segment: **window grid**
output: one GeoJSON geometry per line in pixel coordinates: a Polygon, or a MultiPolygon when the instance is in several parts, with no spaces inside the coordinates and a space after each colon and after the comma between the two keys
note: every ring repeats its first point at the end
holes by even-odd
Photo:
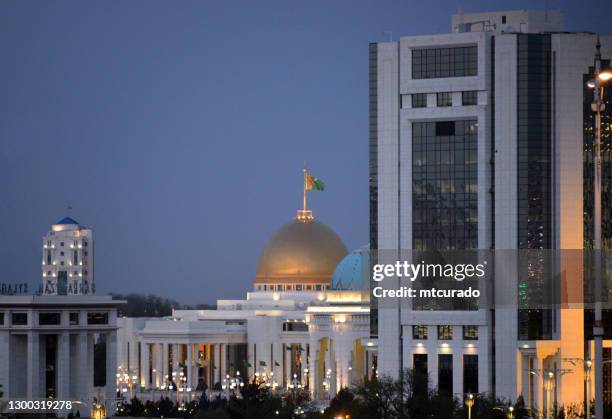
{"type": "Polygon", "coordinates": [[[443,78],[454,77],[477,76],[477,46],[467,46],[466,47],[434,48],[412,49],[412,79],[418,79],[443,78]]]}
{"type": "Polygon", "coordinates": [[[462,105],[465,106],[477,105],[477,91],[463,91],[462,94],[462,105]]]}
{"type": "Polygon", "coordinates": [[[453,327],[450,325],[439,325],[438,327],[437,325],[438,336],[438,340],[452,340],[453,334],[453,327]]]}
{"type": "Polygon", "coordinates": [[[478,340],[478,326],[469,325],[467,326],[463,326],[463,339],[466,340],[478,340]]]}
{"type": "Polygon", "coordinates": [[[412,329],[413,339],[422,340],[426,340],[428,337],[428,331],[427,326],[419,325],[413,325],[412,329]]]}
{"type": "Polygon", "coordinates": [[[417,94],[413,94],[411,95],[412,99],[412,108],[423,108],[427,106],[427,94],[425,93],[419,93],[417,94]]]}
{"type": "Polygon", "coordinates": [[[437,93],[437,106],[440,107],[448,107],[452,106],[452,93],[450,92],[441,92],[437,93]]]}
{"type": "Polygon", "coordinates": [[[477,248],[477,127],[476,120],[459,120],[455,121],[421,122],[413,123],[413,168],[413,250],[438,250],[473,249],[477,248]]]}

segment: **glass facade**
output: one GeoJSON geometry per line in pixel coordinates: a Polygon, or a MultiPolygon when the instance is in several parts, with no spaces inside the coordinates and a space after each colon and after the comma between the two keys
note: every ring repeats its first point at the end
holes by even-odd
{"type": "Polygon", "coordinates": [[[412,79],[419,79],[442,78],[455,77],[476,76],[478,71],[477,58],[477,46],[466,46],[464,47],[434,48],[412,49],[412,79]]]}
{"type": "Polygon", "coordinates": [[[477,223],[477,120],[458,120],[456,121],[416,122],[412,124],[413,159],[412,164],[413,186],[413,250],[439,250],[474,249],[478,247],[477,223]]]}
{"type": "MultiPolygon", "coordinates": [[[[551,124],[551,35],[533,34],[518,34],[517,39],[518,44],[517,93],[517,123],[518,223],[518,243],[520,249],[540,250],[552,248],[552,207],[551,203],[552,183],[552,164],[551,159],[552,147],[551,124]]],[[[544,291],[544,279],[551,268],[537,252],[529,252],[530,261],[521,267],[518,295],[519,311],[519,338],[523,340],[550,339],[552,335],[552,312],[546,307],[549,297],[544,291]]]]}
{"type": "MultiPolygon", "coordinates": [[[[378,212],[378,156],[377,149],[378,145],[377,136],[378,129],[377,120],[378,115],[377,108],[378,95],[377,84],[378,79],[377,56],[377,44],[372,42],[369,46],[369,237],[371,253],[370,260],[371,265],[376,264],[376,250],[378,247],[378,226],[377,222],[378,212]]],[[[378,335],[378,318],[377,299],[372,299],[370,307],[370,334],[374,337],[378,335]]]]}

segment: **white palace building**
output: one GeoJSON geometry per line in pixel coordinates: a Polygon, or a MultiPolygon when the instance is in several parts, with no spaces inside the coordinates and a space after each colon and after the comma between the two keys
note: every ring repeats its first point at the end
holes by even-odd
{"type": "Polygon", "coordinates": [[[228,379],[265,379],[272,388],[283,389],[301,387],[307,389],[315,399],[329,399],[340,389],[376,372],[376,343],[370,340],[369,297],[367,280],[369,267],[368,249],[360,249],[348,254],[345,245],[335,232],[314,218],[310,210],[299,210],[296,218],[275,232],[262,251],[254,281],[254,289],[242,300],[218,300],[216,310],[175,310],[171,316],[163,318],[118,318],[118,349],[117,362],[121,388],[123,379],[138,381],[138,387],[152,393],[172,390],[186,392],[222,389],[228,379]]]}

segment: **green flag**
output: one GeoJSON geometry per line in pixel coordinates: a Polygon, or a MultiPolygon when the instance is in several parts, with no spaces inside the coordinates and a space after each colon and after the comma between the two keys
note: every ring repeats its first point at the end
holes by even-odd
{"type": "Polygon", "coordinates": [[[307,175],[305,189],[307,190],[324,191],[325,187],[325,186],[322,180],[318,178],[314,177],[310,175],[307,175]]]}

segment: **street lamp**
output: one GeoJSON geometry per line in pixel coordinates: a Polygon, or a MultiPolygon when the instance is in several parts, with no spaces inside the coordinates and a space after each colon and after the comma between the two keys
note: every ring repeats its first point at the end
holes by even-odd
{"type": "Polygon", "coordinates": [[[475,396],[471,393],[470,392],[467,396],[465,403],[468,408],[468,419],[471,419],[471,410],[475,402],[474,397],[475,396]]]}
{"type": "MultiPolygon", "coordinates": [[[[551,405],[552,393],[555,386],[555,373],[552,371],[548,371],[545,376],[545,385],[547,393],[547,404],[546,402],[547,407],[546,412],[547,412],[545,417],[548,417],[548,414],[556,407],[551,405]]],[[[554,413],[550,417],[554,417],[554,413]]]]}
{"type": "Polygon", "coordinates": [[[601,396],[603,392],[602,362],[603,354],[603,331],[601,297],[602,279],[601,259],[602,239],[601,231],[602,223],[601,213],[602,209],[601,194],[601,112],[605,110],[605,104],[603,99],[604,85],[608,80],[612,79],[612,71],[602,71],[599,35],[597,39],[595,59],[595,77],[587,82],[588,87],[593,88],[593,101],[591,107],[595,115],[594,152],[594,194],[593,217],[594,227],[593,247],[595,259],[595,273],[593,294],[595,299],[593,333],[594,340],[595,380],[595,395],[600,394],[595,399],[595,419],[603,419],[603,401],[601,396]]]}
{"type": "Polygon", "coordinates": [[[586,419],[590,419],[590,376],[592,365],[592,360],[588,359],[584,361],[584,366],[586,386],[586,392],[585,409],[586,413],[585,415],[586,419]]]}
{"type": "Polygon", "coordinates": [[[513,406],[509,406],[508,409],[508,419],[513,419],[513,414],[514,408],[513,406]]]}

